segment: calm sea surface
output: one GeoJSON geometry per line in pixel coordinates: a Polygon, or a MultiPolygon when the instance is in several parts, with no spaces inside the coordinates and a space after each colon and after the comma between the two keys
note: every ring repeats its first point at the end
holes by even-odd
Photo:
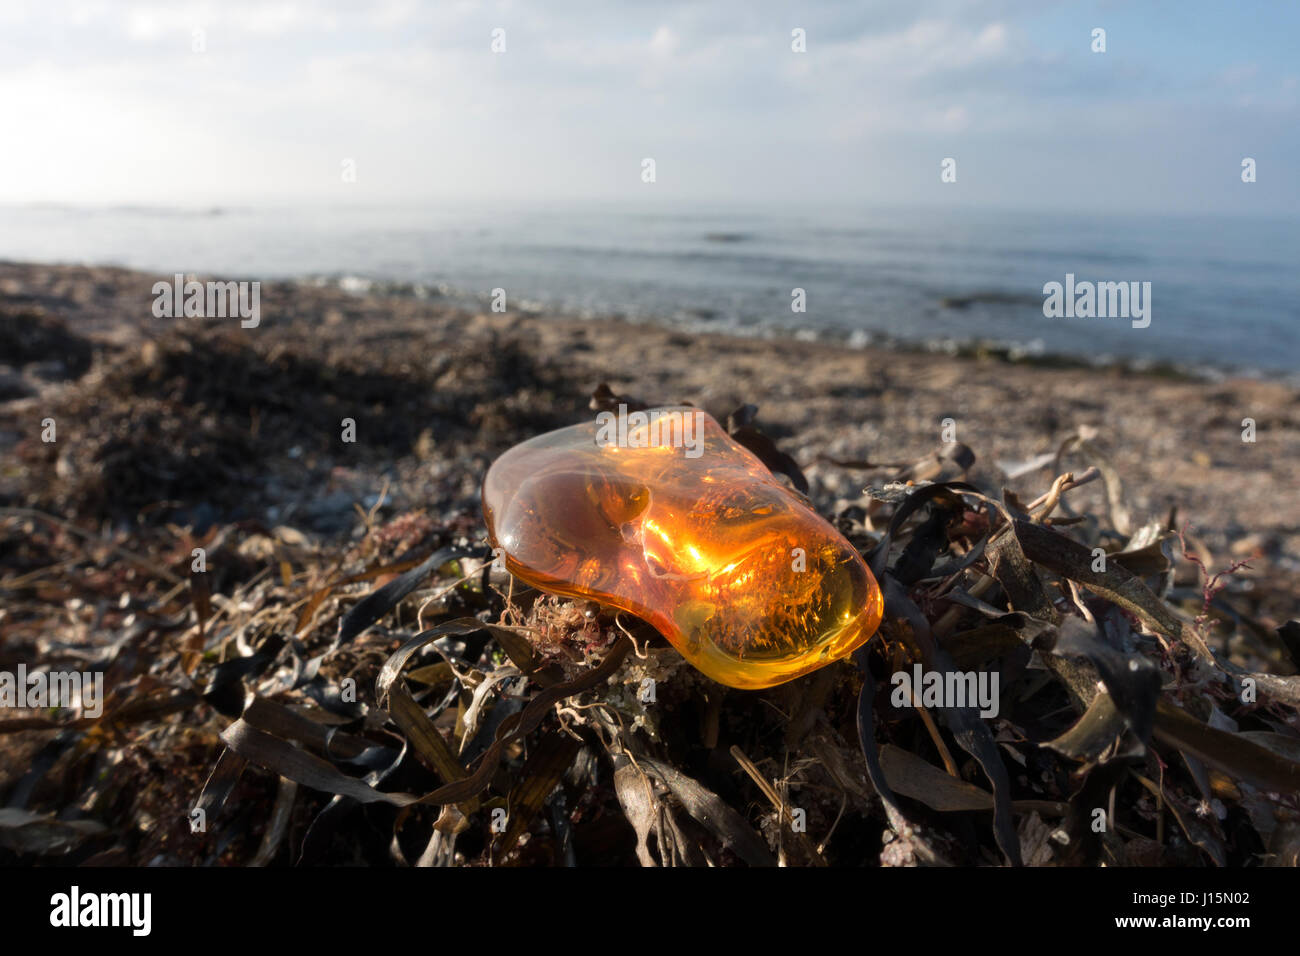
{"type": "Polygon", "coordinates": [[[617,315],[753,334],[775,329],[854,343],[922,342],[941,349],[980,341],[1091,361],[1146,360],[1285,376],[1300,373],[1300,222],[1280,220],[1076,216],[946,209],[660,207],[589,204],[460,205],[183,209],[135,207],[0,206],[0,259],[123,265],[167,276],[179,271],[233,279],[324,277],[363,289],[368,281],[410,283],[422,294],[482,299],[495,287],[506,288],[510,305],[558,309],[582,315],[617,315]],[[1044,283],[1064,282],[1067,272],[1080,281],[1151,282],[1151,326],[1136,330],[1127,319],[1043,317],[1044,283]],[[794,288],[805,289],[807,311],[791,312],[794,288]]]}

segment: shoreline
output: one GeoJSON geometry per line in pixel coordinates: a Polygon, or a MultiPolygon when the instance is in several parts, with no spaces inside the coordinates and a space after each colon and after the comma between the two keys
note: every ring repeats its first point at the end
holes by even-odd
{"type": "MultiPolygon", "coordinates": [[[[1300,390],[1300,370],[1207,359],[1187,360],[1114,351],[1086,357],[1046,349],[1041,338],[1031,335],[1016,339],[974,334],[961,337],[939,331],[927,336],[909,337],[879,330],[797,326],[771,323],[740,323],[715,316],[642,314],[636,311],[570,309],[522,294],[511,296],[509,314],[589,322],[616,321],[667,328],[685,333],[771,341],[791,339],[839,348],[862,349],[952,358],[991,359],[1028,367],[1097,370],[1115,369],[1125,373],[1212,384],[1241,379],[1281,384],[1300,390]]],[[[443,308],[471,312],[489,311],[490,295],[438,282],[382,278],[347,272],[282,274],[261,280],[264,285],[293,285],[331,289],[350,296],[407,299],[443,308]]],[[[1036,295],[996,289],[962,294],[936,295],[935,304],[943,311],[957,312],[988,301],[1014,301],[1022,305],[1039,300],[1036,295]]],[[[0,259],[0,269],[110,270],[149,276],[156,280],[164,274],[129,266],[72,262],[34,262],[0,259]]],[[[1111,321],[1104,318],[1080,321],[1111,321]]]]}
{"type": "MultiPolygon", "coordinates": [[[[320,280],[263,283],[261,327],[241,330],[238,319],[157,319],[150,310],[153,275],[110,267],[0,263],[0,317],[40,316],[73,336],[94,359],[84,372],[59,376],[53,354],[10,365],[5,381],[33,393],[0,402],[0,453],[40,454],[25,423],[41,404],[104,404],[94,390],[118,373],[135,393],[117,413],[136,422],[148,402],[163,402],[159,415],[187,416],[186,401],[200,400],[213,436],[256,428],[274,405],[293,406],[282,423],[289,443],[300,426],[311,475],[325,475],[345,460],[319,423],[346,411],[351,395],[329,391],[338,375],[354,376],[374,412],[365,411],[386,437],[356,464],[358,500],[376,492],[383,474],[411,483],[395,490],[395,505],[428,502],[474,521],[474,484],[491,458],[516,442],[590,414],[587,399],[599,383],[653,405],[691,401],[721,418],[745,403],[758,405],[760,425],[805,468],[814,502],[824,510],[861,500],[864,487],[888,478],[888,469],[845,469],[830,461],[911,462],[940,448],[942,422],[952,419],[956,439],[976,452],[970,479],[993,493],[1041,485],[1049,464],[1011,478],[1017,467],[1054,451],[1082,425],[1119,476],[1136,520],[1163,519],[1173,507],[1217,555],[1260,552],[1281,569],[1300,570],[1300,478],[1288,464],[1300,459],[1300,388],[1247,377],[1211,382],[1118,367],[1075,367],[1006,360],[994,354],[950,355],[786,338],[701,332],[625,319],[474,310],[439,299],[349,291],[320,280]],[[258,396],[227,395],[223,375],[256,378],[258,396]],[[417,469],[431,464],[445,487],[431,489],[417,469]],[[187,337],[217,351],[209,361],[190,345],[171,347],[187,337]],[[1256,420],[1256,442],[1242,442],[1242,418],[1256,420]],[[396,407],[410,420],[383,419],[396,407]]],[[[256,446],[254,464],[271,476],[257,503],[305,493],[308,477],[282,471],[303,461],[284,457],[294,447],[256,446]]],[[[5,476],[0,492],[6,500],[30,499],[56,476],[49,461],[32,472],[5,476]]],[[[1080,489],[1080,508],[1104,506],[1104,491],[1080,489]]],[[[1069,455],[1061,467],[1087,467],[1080,455],[1069,455]]]]}
{"type": "MultiPolygon", "coordinates": [[[[772,341],[792,340],[821,344],[834,348],[864,349],[963,359],[992,359],[1028,367],[1085,370],[1116,370],[1123,373],[1210,384],[1239,379],[1278,383],[1300,390],[1300,370],[1289,371],[1231,362],[1186,362],[1170,359],[1108,353],[1089,359],[1037,348],[1040,338],[1024,342],[977,336],[959,338],[937,334],[931,337],[905,338],[873,331],[835,328],[797,328],[780,324],[742,325],[703,317],[679,318],[611,312],[575,312],[522,296],[511,312],[530,316],[577,321],[621,321],[633,325],[648,325],[692,334],[772,341]]],[[[408,298],[469,311],[488,311],[490,296],[446,285],[377,278],[356,274],[331,273],[281,278],[276,282],[331,287],[350,295],[408,298]]],[[[960,296],[942,296],[938,302],[945,309],[959,310],[987,299],[989,292],[960,296]]]]}

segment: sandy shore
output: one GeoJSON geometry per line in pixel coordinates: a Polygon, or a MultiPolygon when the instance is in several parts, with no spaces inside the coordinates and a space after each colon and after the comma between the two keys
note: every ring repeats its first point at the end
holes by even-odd
{"type": "MultiPolygon", "coordinates": [[[[373,501],[386,480],[393,508],[423,506],[458,515],[468,532],[475,525],[478,480],[491,457],[519,439],[588,416],[587,399],[599,382],[650,404],[690,401],[721,417],[747,401],[760,407],[759,422],[806,470],[816,502],[825,510],[860,498],[863,487],[889,478],[890,469],[849,469],[825,460],[909,463],[939,448],[945,418],[977,456],[969,477],[988,490],[1038,491],[1050,480],[1050,464],[1009,479],[1004,469],[1058,449],[1081,425],[1095,431],[1090,445],[1115,467],[1133,523],[1165,518],[1172,507],[1215,554],[1253,554],[1279,571],[1300,569],[1300,409],[1295,388],[1242,379],[1209,383],[1110,369],[1042,367],[999,359],[860,349],[814,342],[701,334],[616,320],[581,320],[555,315],[482,313],[397,290],[357,295],[327,283],[264,283],[259,328],[242,330],[237,319],[157,319],[151,313],[153,283],[163,277],[117,269],[0,264],[0,320],[5,322],[0,395],[0,494],[5,502],[72,513],[117,514],[164,499],[178,504],[180,517],[215,518],[232,510],[274,520],[295,514],[326,531],[346,529],[357,502],[373,501]],[[122,476],[144,487],[101,487],[99,500],[89,493],[111,455],[161,442],[175,452],[149,488],[150,471],[122,476]],[[62,452],[39,442],[39,423],[50,414],[60,419],[62,452]],[[217,467],[212,482],[173,474],[185,458],[217,467]],[[360,424],[355,446],[339,444],[338,420],[351,414],[360,424]],[[1245,417],[1256,422],[1256,442],[1241,440],[1245,417]],[[117,446],[105,448],[105,432],[117,432],[117,446]],[[92,455],[78,455],[76,445],[96,444],[92,455]]],[[[1104,493],[1100,483],[1076,493],[1081,507],[1099,507],[1104,493]]],[[[1075,452],[1062,465],[1079,470],[1093,461],[1075,452]]]]}

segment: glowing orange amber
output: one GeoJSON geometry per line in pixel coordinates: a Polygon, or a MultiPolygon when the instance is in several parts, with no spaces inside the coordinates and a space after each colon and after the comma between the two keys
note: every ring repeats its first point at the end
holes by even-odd
{"type": "Polygon", "coordinates": [[[730,438],[710,415],[689,407],[670,407],[626,417],[624,430],[608,419],[549,432],[510,449],[491,465],[483,486],[483,505],[489,533],[511,573],[544,591],[621,608],[649,622],[694,666],[718,682],[741,688],[761,688],[783,683],[849,654],[874,634],[882,615],[882,592],[857,551],[801,498],[781,485],[754,455],[730,438]]]}

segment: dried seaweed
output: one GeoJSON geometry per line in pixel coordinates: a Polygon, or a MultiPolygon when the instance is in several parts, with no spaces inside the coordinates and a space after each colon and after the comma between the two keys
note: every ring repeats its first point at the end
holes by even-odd
{"type": "MultiPolygon", "coordinates": [[[[992,488],[977,472],[976,448],[949,442],[925,456],[894,447],[845,455],[809,454],[818,469],[874,469],[871,488],[836,507],[787,449],[799,437],[743,404],[726,418],[729,433],[818,504],[860,549],[886,593],[885,624],[850,660],[761,694],[720,689],[692,670],[647,626],[623,614],[538,593],[491,566],[472,490],[492,451],[592,409],[647,407],[605,385],[584,401],[582,383],[507,337],[460,360],[452,334],[425,373],[280,337],[271,352],[198,327],[179,328],[97,373],[79,344],[72,374],[85,376],[58,408],[102,435],[78,444],[72,463],[33,445],[20,449],[26,491],[0,509],[7,660],[103,673],[110,691],[101,717],[76,709],[17,714],[1,720],[0,860],[228,865],[334,864],[417,865],[1070,865],[1294,863],[1300,846],[1300,630],[1286,582],[1256,576],[1249,591],[1175,550],[1173,518],[1142,522],[1134,491],[1096,430],[1075,430],[1052,450],[1001,465],[1016,491],[992,488]],[[350,455],[326,438],[349,391],[369,401],[374,441],[351,462],[377,485],[391,458],[439,472],[423,507],[351,498],[324,518],[306,491],[350,455]],[[932,672],[999,676],[997,715],[966,704],[895,706],[891,677],[917,663],[932,672]],[[245,502],[284,505],[277,525],[245,502]],[[195,548],[206,550],[207,570],[190,566],[195,548]]],[[[68,329],[45,320],[31,335],[56,340],[68,329]]]]}

